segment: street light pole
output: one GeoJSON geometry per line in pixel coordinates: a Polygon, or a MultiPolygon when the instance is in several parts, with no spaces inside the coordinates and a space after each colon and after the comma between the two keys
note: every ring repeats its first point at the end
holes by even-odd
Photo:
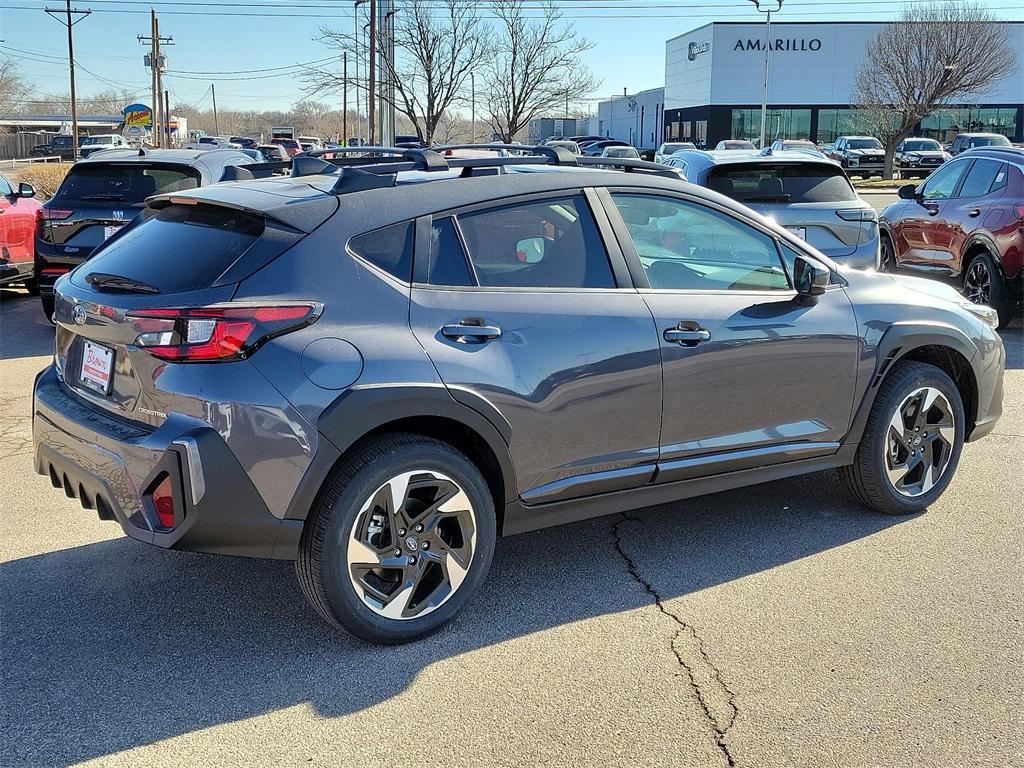
{"type": "Polygon", "coordinates": [[[358,20],[358,12],[359,6],[368,0],[354,0],[353,4],[354,8],[353,16],[354,26],[355,68],[354,82],[355,86],[356,131],[356,138],[361,141],[362,135],[362,125],[360,113],[360,72],[359,68],[360,58],[360,34],[358,20]]]}
{"type": "Polygon", "coordinates": [[[470,73],[471,85],[471,134],[472,132],[470,143],[476,143],[476,122],[475,115],[476,111],[475,106],[475,73],[471,71],[470,73]]]}
{"type": "Polygon", "coordinates": [[[767,0],[768,3],[774,3],[775,7],[761,8],[761,0],[748,0],[754,4],[757,11],[766,14],[766,34],[765,67],[760,127],[760,143],[759,147],[762,151],[765,147],[766,137],[767,109],[770,69],[770,56],[772,48],[771,33],[771,14],[781,11],[783,0],[767,0]]]}

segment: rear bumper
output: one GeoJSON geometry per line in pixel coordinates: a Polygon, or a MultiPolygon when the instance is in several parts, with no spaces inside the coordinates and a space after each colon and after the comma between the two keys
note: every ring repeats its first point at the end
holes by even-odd
{"type": "Polygon", "coordinates": [[[64,246],[54,244],[35,237],[35,260],[34,269],[40,293],[46,296],[54,295],[54,285],[57,279],[86,260],[92,252],[93,248],[72,248],[70,253],[64,246]],[[48,272],[48,270],[64,270],[62,271],[48,272]]]}
{"type": "Polygon", "coordinates": [[[32,261],[11,263],[7,262],[0,262],[0,285],[6,285],[10,283],[20,283],[32,277],[34,270],[34,266],[32,261]]]}
{"type": "Polygon", "coordinates": [[[161,427],[152,431],[132,426],[97,410],[69,392],[51,365],[38,376],[34,387],[33,428],[36,472],[49,477],[52,484],[104,519],[116,520],[129,537],[165,548],[275,559],[295,559],[303,522],[273,517],[240,464],[217,432],[204,423],[174,414],[161,427]],[[171,479],[178,521],[172,530],[161,529],[148,494],[166,475],[171,479]]]}

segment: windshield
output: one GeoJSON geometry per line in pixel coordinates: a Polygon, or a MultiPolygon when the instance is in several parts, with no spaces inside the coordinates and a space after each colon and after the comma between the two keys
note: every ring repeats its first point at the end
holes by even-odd
{"type": "Polygon", "coordinates": [[[866,138],[862,139],[852,139],[848,140],[848,147],[851,149],[881,149],[882,147],[881,143],[876,139],[872,138],[866,138]]]}
{"type": "Polygon", "coordinates": [[[692,149],[695,147],[690,143],[668,143],[663,145],[662,154],[673,154],[674,152],[686,149],[692,149]]]}
{"type": "Polygon", "coordinates": [[[934,140],[918,140],[914,141],[907,141],[904,146],[904,151],[940,151],[941,148],[938,142],[934,140]]]}
{"type": "Polygon", "coordinates": [[[858,200],[856,193],[840,168],[818,163],[794,164],[775,164],[759,162],[725,165],[714,168],[709,175],[708,186],[712,189],[741,202],[775,202],[798,203],[851,202],[858,200]]]}
{"type": "Polygon", "coordinates": [[[983,136],[981,137],[972,137],[969,141],[969,146],[972,147],[995,146],[1010,146],[1009,140],[1003,136],[983,136]]]}
{"type": "Polygon", "coordinates": [[[816,145],[813,142],[800,140],[789,140],[783,142],[783,149],[817,149],[816,145]]]}
{"type": "Polygon", "coordinates": [[[112,144],[114,140],[112,136],[95,136],[86,138],[82,143],[83,146],[87,145],[112,144]]]}
{"type": "Polygon", "coordinates": [[[132,204],[142,203],[150,195],[196,188],[199,184],[200,175],[197,170],[180,166],[164,167],[140,163],[113,165],[102,163],[89,163],[72,168],[53,199],[55,203],[73,205],[77,203],[105,201],[132,204]]]}

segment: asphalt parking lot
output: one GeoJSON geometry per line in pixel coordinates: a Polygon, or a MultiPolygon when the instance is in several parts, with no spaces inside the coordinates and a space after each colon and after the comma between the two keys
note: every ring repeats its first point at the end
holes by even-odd
{"type": "Polygon", "coordinates": [[[0,743],[2,765],[364,765],[480,766],[559,764],[629,766],[1004,766],[1024,764],[1024,630],[1021,623],[1024,552],[1024,328],[1019,321],[1003,334],[1009,356],[1003,417],[992,436],[966,447],[957,476],[940,503],[922,515],[896,519],[867,513],[849,500],[834,473],[818,474],[521,536],[500,542],[489,580],[479,597],[456,623],[427,641],[399,648],[368,647],[330,631],[305,604],[289,564],[162,551],[124,538],[116,524],[102,522],[33,473],[29,415],[32,378],[48,361],[53,337],[36,300],[18,291],[0,291],[0,446],[3,715],[0,743]]]}

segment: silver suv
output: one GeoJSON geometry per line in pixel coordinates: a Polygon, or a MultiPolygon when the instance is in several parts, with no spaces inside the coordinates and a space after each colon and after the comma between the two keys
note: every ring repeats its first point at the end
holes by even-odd
{"type": "Polygon", "coordinates": [[[637,160],[578,158],[561,149],[538,147],[528,156],[446,158],[429,150],[374,149],[337,167],[308,156],[293,160],[293,177],[223,183],[154,197],[145,214],[111,237],[92,258],[56,283],[56,356],[34,385],[35,467],[63,492],[134,538],[159,547],[296,560],[299,583],[312,605],[329,623],[373,642],[398,643],[422,637],[452,620],[478,590],[488,571],[497,537],[828,468],[839,468],[854,495],[871,509],[894,514],[920,512],[939,497],[953,477],[964,442],[990,433],[1000,413],[1005,356],[991,308],[970,304],[941,283],[844,269],[789,231],[720,194],[678,180],[670,168],[637,160]],[[592,170],[595,163],[631,171],[592,170]]]}
{"type": "Polygon", "coordinates": [[[800,149],[777,151],[680,151],[673,155],[671,165],[680,169],[689,181],[707,187],[748,206],[785,227],[819,251],[845,265],[860,268],[877,268],[879,263],[879,232],[876,213],[871,205],[859,197],[839,164],[817,154],[800,149]]]}

